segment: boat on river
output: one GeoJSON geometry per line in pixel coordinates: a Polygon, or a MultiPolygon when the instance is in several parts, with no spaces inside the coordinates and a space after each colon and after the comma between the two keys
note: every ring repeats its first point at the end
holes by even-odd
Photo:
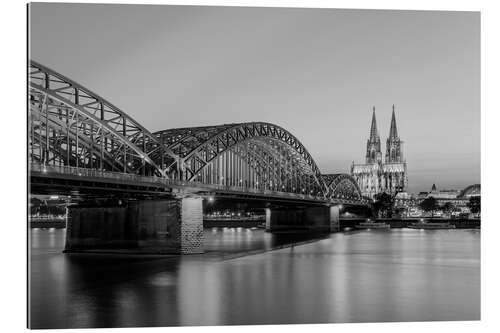
{"type": "Polygon", "coordinates": [[[448,222],[429,222],[426,220],[423,220],[423,219],[418,222],[414,223],[410,223],[407,228],[418,229],[455,229],[455,225],[451,224],[448,222]]]}
{"type": "Polygon", "coordinates": [[[375,222],[368,219],[367,221],[358,223],[358,224],[354,226],[357,229],[390,229],[390,225],[386,223],[382,222],[375,222]]]}

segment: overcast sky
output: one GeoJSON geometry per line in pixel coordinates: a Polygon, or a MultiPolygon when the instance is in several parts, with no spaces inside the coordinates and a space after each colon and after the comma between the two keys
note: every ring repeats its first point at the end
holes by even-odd
{"type": "Polygon", "coordinates": [[[375,106],[383,153],[390,126],[391,106],[395,103],[398,132],[405,144],[404,151],[408,166],[409,192],[429,190],[434,181],[439,188],[461,188],[480,181],[480,16],[478,12],[447,12],[219,7],[75,4],[48,4],[36,3],[31,5],[31,58],[71,78],[107,99],[152,131],[170,128],[254,121],[264,121],[280,125],[295,135],[306,147],[324,173],[348,172],[352,161],[363,163],[370,126],[372,106],[375,106]]]}

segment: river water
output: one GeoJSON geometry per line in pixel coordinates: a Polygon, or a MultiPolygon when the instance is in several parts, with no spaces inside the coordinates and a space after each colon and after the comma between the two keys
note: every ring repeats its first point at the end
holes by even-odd
{"type": "Polygon", "coordinates": [[[394,229],[387,231],[362,231],[331,234],[328,238],[295,246],[254,254],[259,251],[282,245],[280,236],[246,228],[205,229],[207,254],[188,256],[156,256],[85,254],[63,254],[65,229],[31,229],[30,234],[30,319],[32,328],[56,328],[252,324],[319,323],[452,320],[480,320],[480,230],[428,230],[394,229]]]}

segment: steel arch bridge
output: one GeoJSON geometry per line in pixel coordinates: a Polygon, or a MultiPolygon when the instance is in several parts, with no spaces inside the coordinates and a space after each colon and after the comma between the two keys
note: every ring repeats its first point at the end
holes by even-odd
{"type": "Polygon", "coordinates": [[[322,175],[311,155],[298,139],[288,131],[274,124],[257,122],[174,129],[169,129],[152,133],[124,112],[103,98],[68,78],[34,61],[30,61],[28,73],[29,87],[29,161],[38,165],[71,167],[83,170],[97,170],[103,173],[149,176],[155,179],[221,186],[242,191],[268,191],[309,196],[323,200],[346,200],[360,203],[365,201],[355,180],[347,174],[322,175]]]}
{"type": "Polygon", "coordinates": [[[460,198],[467,198],[473,196],[480,196],[481,192],[481,188],[480,184],[475,184],[467,186],[458,196],[460,198]]]}

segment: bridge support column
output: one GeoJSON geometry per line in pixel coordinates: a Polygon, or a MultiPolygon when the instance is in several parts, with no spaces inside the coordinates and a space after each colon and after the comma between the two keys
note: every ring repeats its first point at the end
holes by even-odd
{"type": "Polygon", "coordinates": [[[330,232],[336,232],[340,231],[340,205],[335,205],[337,206],[333,206],[329,207],[330,211],[330,232]]]}
{"type": "Polygon", "coordinates": [[[265,224],[265,230],[267,231],[271,231],[271,208],[265,208],[265,219],[266,217],[265,224]]]}
{"type": "Polygon", "coordinates": [[[181,225],[181,245],[180,252],[183,254],[195,254],[204,252],[203,247],[204,236],[203,229],[203,218],[202,197],[188,197],[181,199],[181,217],[180,221],[181,225]]]}
{"type": "Polygon", "coordinates": [[[186,254],[203,253],[203,234],[202,197],[178,197],[171,199],[132,201],[121,206],[101,207],[78,206],[68,208],[68,216],[65,252],[73,252],[93,250],[105,252],[120,250],[126,253],[171,253],[186,254]]]}
{"type": "Polygon", "coordinates": [[[203,222],[202,201],[202,197],[189,197],[179,197],[169,200],[155,200],[138,202],[134,207],[138,222],[138,244],[139,248],[152,252],[171,253],[192,254],[203,253],[203,222]]]}

